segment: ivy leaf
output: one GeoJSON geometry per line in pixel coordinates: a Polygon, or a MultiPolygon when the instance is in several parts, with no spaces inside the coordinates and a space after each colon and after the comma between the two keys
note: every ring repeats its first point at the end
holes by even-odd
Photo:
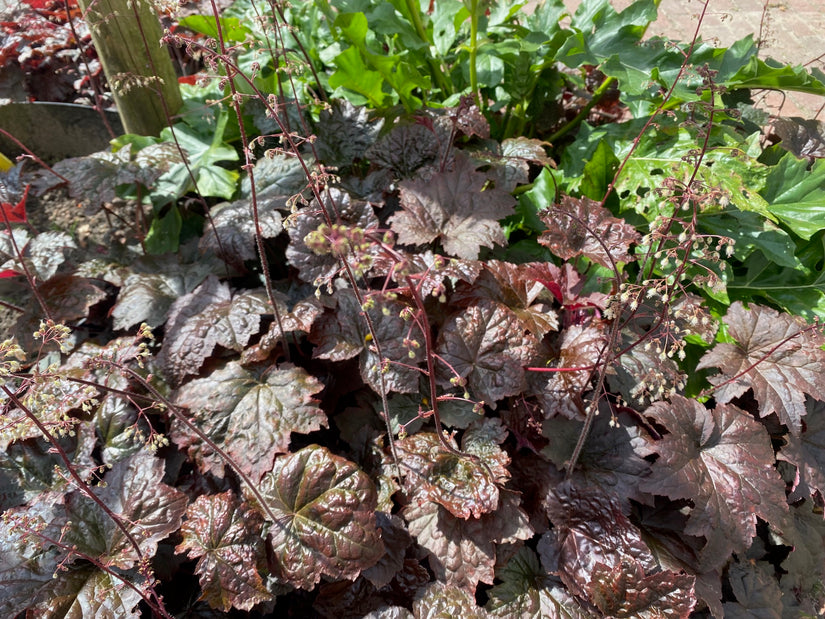
{"type": "Polygon", "coordinates": [[[401,455],[400,460],[406,472],[405,480],[409,493],[418,497],[424,497],[441,505],[457,518],[479,518],[483,514],[497,510],[499,502],[499,488],[510,477],[506,467],[509,463],[509,457],[499,446],[507,434],[499,419],[479,421],[466,430],[463,442],[463,449],[474,458],[447,451],[434,433],[417,433],[397,443],[397,448],[401,455]]]}
{"type": "MultiPolygon", "coordinates": [[[[116,463],[105,477],[106,487],[95,490],[96,495],[120,518],[146,558],[154,556],[159,542],[178,529],[187,506],[187,498],[183,493],[161,482],[164,472],[164,462],[144,450],[116,463]]],[[[62,540],[94,557],[98,557],[107,565],[125,570],[135,566],[140,559],[132,543],[100,506],[79,490],[67,494],[65,500],[67,520],[71,522],[62,540]]]]}
{"type": "Polygon", "coordinates": [[[231,491],[214,495],[202,495],[186,509],[187,518],[181,527],[182,542],[175,549],[176,554],[188,551],[187,558],[199,560],[195,569],[203,592],[201,598],[207,601],[211,607],[227,612],[233,607],[248,611],[258,603],[274,599],[264,585],[259,569],[265,569],[265,551],[261,531],[263,519],[257,511],[251,510],[247,504],[238,501],[231,491]]]}
{"type": "Polygon", "coordinates": [[[539,215],[548,228],[537,240],[550,249],[553,254],[565,260],[582,255],[607,268],[613,268],[613,263],[629,263],[636,259],[627,252],[631,245],[640,241],[641,237],[635,228],[621,219],[616,218],[596,201],[586,197],[574,198],[564,195],[559,206],[546,210],[539,215]]]}
{"type": "Polygon", "coordinates": [[[586,619],[592,615],[582,607],[579,601],[566,590],[558,579],[551,576],[542,568],[534,551],[523,546],[506,564],[496,571],[496,579],[501,582],[488,591],[489,602],[486,607],[492,616],[505,618],[518,617],[525,619],[543,619],[553,617],[563,617],[571,619],[586,619]]]}
{"type": "Polygon", "coordinates": [[[297,452],[278,457],[272,469],[261,481],[259,489],[266,503],[267,511],[272,512],[276,520],[268,521],[276,577],[292,585],[309,590],[325,576],[335,579],[354,579],[359,573],[375,564],[383,554],[383,547],[375,519],[377,495],[370,478],[352,463],[331,453],[324,447],[311,445],[297,452]]]}
{"type": "Polygon", "coordinates": [[[714,393],[717,402],[725,403],[742,394],[751,387],[759,404],[759,414],[764,418],[775,411],[783,423],[798,437],[801,430],[801,419],[805,412],[805,393],[819,400],[825,400],[825,385],[821,379],[825,369],[825,351],[821,350],[825,338],[816,330],[811,328],[800,318],[758,305],[745,309],[741,302],[735,302],[728,310],[725,319],[729,334],[737,343],[719,343],[700,359],[697,369],[719,367],[722,374],[708,378],[711,383],[718,386],[714,393]]]}
{"type": "Polygon", "coordinates": [[[506,241],[498,220],[512,214],[515,201],[509,194],[497,189],[482,190],[487,180],[486,175],[476,172],[472,163],[466,156],[456,156],[455,167],[451,170],[434,174],[429,180],[416,180],[401,182],[400,187],[400,202],[403,210],[389,218],[392,230],[398,234],[399,243],[413,245],[428,244],[439,238],[446,253],[466,259],[476,259],[482,246],[504,245],[506,241]]]}
{"type": "Polygon", "coordinates": [[[477,606],[474,597],[466,591],[460,588],[437,582],[429,585],[418,594],[413,604],[413,612],[416,619],[440,619],[445,618],[484,619],[488,616],[484,609],[477,606]]]}
{"type": "MultiPolygon", "coordinates": [[[[327,426],[326,416],[312,396],[323,389],[323,385],[303,369],[286,365],[257,372],[248,370],[234,360],[207,376],[187,383],[176,392],[174,399],[177,404],[191,409],[194,414],[193,421],[214,441],[225,450],[245,473],[258,480],[271,469],[276,456],[289,450],[291,432],[306,434],[327,426]]],[[[223,476],[223,462],[195,437],[181,428],[182,436],[176,436],[175,441],[182,445],[193,445],[198,458],[207,460],[209,468],[223,476]]]]}
{"type": "Polygon", "coordinates": [[[478,582],[492,583],[494,578],[495,550],[496,544],[528,539],[533,535],[527,516],[518,505],[518,500],[513,493],[505,493],[500,496],[499,508],[478,518],[461,519],[454,516],[445,508],[434,502],[424,500],[412,502],[403,509],[402,515],[407,521],[409,531],[429,554],[430,566],[439,581],[474,592],[478,582]]]}
{"type": "MultiPolygon", "coordinates": [[[[386,363],[378,355],[362,310],[352,290],[344,289],[337,292],[338,307],[334,315],[327,313],[316,321],[310,334],[310,340],[318,346],[314,353],[314,357],[339,361],[359,355],[360,373],[365,383],[378,393],[382,393],[382,387],[390,391],[409,393],[417,391],[419,373],[415,367],[423,358],[423,349],[404,344],[406,340],[414,340],[420,344],[424,339],[418,330],[412,329],[399,315],[406,306],[399,301],[387,299],[377,301],[368,313],[386,363]]],[[[367,298],[363,290],[360,298],[367,298]]]]}
{"type": "Polygon", "coordinates": [[[517,316],[504,306],[487,299],[481,299],[465,309],[455,313],[449,318],[440,332],[436,346],[436,352],[450,368],[449,372],[439,365],[439,378],[442,385],[449,386],[453,370],[459,377],[467,379],[471,395],[490,404],[505,397],[520,393],[524,387],[524,369],[537,355],[538,341],[526,329],[517,316]]]}
{"type": "Polygon", "coordinates": [[[799,437],[792,434],[783,437],[786,442],[777,455],[777,459],[789,462],[796,466],[798,479],[794,485],[794,489],[800,485],[818,490],[820,494],[825,495],[825,403],[808,399],[806,403],[807,414],[805,431],[799,437]]]}
{"type": "Polygon", "coordinates": [[[252,336],[258,332],[260,325],[260,315],[273,312],[264,293],[257,291],[246,292],[232,297],[227,284],[222,283],[214,276],[210,276],[192,292],[178,299],[170,308],[165,336],[158,360],[172,385],[179,385],[187,375],[196,374],[204,362],[212,353],[217,344],[240,352],[252,336]]]}
{"type": "Polygon", "coordinates": [[[774,467],[774,453],[765,427],[733,405],[719,405],[712,412],[696,401],[674,395],[670,403],[658,402],[646,410],[645,415],[666,428],[669,433],[649,446],[660,457],[652,466],[651,476],[640,483],[641,490],[678,499],[690,499],[694,505],[684,531],[688,535],[701,535],[707,538],[706,553],[742,552],[748,548],[755,533],[757,516],[781,529],[786,520],[787,508],[784,483],[774,467]]]}
{"type": "MultiPolygon", "coordinates": [[[[214,253],[231,265],[242,265],[244,261],[252,260],[257,257],[255,221],[253,215],[251,199],[243,199],[229,203],[223,203],[212,208],[210,214],[211,220],[199,242],[199,248],[202,254],[214,253]]],[[[278,210],[288,210],[287,197],[272,197],[265,200],[258,199],[258,217],[262,238],[275,238],[283,229],[281,215],[278,210]]]]}

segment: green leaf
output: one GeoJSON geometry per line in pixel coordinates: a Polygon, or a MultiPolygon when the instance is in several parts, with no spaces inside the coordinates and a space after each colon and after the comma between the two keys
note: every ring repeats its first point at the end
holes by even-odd
{"type": "Polygon", "coordinates": [[[146,248],[149,253],[155,254],[176,253],[179,247],[181,232],[183,225],[183,220],[177,205],[172,205],[164,215],[153,219],[144,241],[146,248]]]}
{"type": "Polygon", "coordinates": [[[267,512],[272,512],[276,520],[268,521],[276,577],[296,587],[311,590],[324,575],[334,579],[355,579],[359,573],[375,564],[384,552],[376,521],[377,493],[370,479],[356,465],[331,453],[324,447],[311,445],[295,453],[279,456],[271,472],[266,474],[259,485],[260,492],[266,502],[267,512]]]}
{"type": "Polygon", "coordinates": [[[729,208],[720,213],[697,213],[698,227],[702,232],[732,238],[735,242],[733,255],[744,263],[754,251],[761,251],[766,258],[777,265],[795,269],[803,265],[795,255],[796,247],[793,240],[788,233],[757,213],[729,208]]]}
{"type": "Polygon", "coordinates": [[[534,551],[523,546],[506,564],[496,571],[496,579],[501,583],[494,586],[488,593],[489,601],[486,607],[492,616],[505,618],[542,619],[550,617],[565,617],[569,619],[583,619],[590,615],[571,594],[566,590],[558,579],[549,575],[541,566],[534,551]]]}
{"type": "MultiPolygon", "coordinates": [[[[361,53],[355,46],[351,46],[336,56],[333,62],[337,69],[329,78],[329,85],[335,88],[344,88],[361,95],[368,101],[371,106],[376,108],[387,107],[393,103],[391,94],[383,92],[384,77],[380,73],[369,68],[363,59],[361,53]]],[[[356,100],[352,102],[358,105],[359,101],[356,100]]]]}
{"type": "MultiPolygon", "coordinates": [[[[244,24],[239,18],[231,17],[218,17],[217,19],[220,25],[221,35],[224,40],[239,43],[246,41],[249,36],[254,36],[255,32],[244,24]]],[[[204,35],[209,38],[217,39],[219,34],[216,22],[216,17],[211,15],[207,16],[203,15],[190,15],[179,20],[178,25],[182,27],[204,35]]]]}
{"type": "Polygon", "coordinates": [[[581,186],[582,195],[597,201],[603,200],[609,186],[612,182],[619,165],[619,161],[606,141],[599,141],[595,151],[589,161],[585,164],[581,186]]]}
{"type": "Polygon", "coordinates": [[[769,211],[774,214],[795,233],[804,239],[809,239],[817,232],[825,228],[825,160],[821,159],[815,161],[812,167],[808,171],[808,160],[799,159],[788,153],[770,171],[766,179],[764,189],[759,193],[767,202],[769,211]]]}
{"type": "Polygon", "coordinates": [[[802,92],[821,96],[825,96],[825,76],[821,72],[809,73],[803,66],[793,66],[781,63],[772,59],[762,60],[754,56],[725,84],[729,88],[768,89],[802,92]]]}

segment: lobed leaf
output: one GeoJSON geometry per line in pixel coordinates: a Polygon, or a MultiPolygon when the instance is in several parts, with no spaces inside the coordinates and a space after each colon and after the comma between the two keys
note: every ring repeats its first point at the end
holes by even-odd
{"type": "MultiPolygon", "coordinates": [[[[368,327],[364,313],[353,291],[346,289],[337,292],[337,310],[333,315],[328,313],[320,317],[313,325],[309,338],[317,347],[313,354],[317,358],[340,361],[359,355],[360,374],[365,383],[379,394],[383,389],[404,393],[418,392],[418,364],[423,358],[421,343],[424,339],[419,330],[402,319],[399,314],[408,306],[399,301],[390,299],[378,299],[366,313],[371,320],[376,338],[380,344],[383,358],[379,357],[378,350],[372,342],[373,336],[368,327]],[[404,343],[413,340],[419,344],[418,348],[404,343]]],[[[361,298],[366,300],[368,291],[360,291],[361,298]]]]}
{"type": "Polygon", "coordinates": [[[565,260],[582,255],[604,267],[612,269],[615,263],[628,263],[635,260],[628,252],[631,245],[640,241],[641,236],[634,227],[620,219],[613,217],[611,213],[597,202],[587,197],[575,198],[564,195],[560,205],[543,212],[539,215],[548,228],[537,240],[557,256],[565,260]]]}
{"type": "Polygon", "coordinates": [[[814,489],[825,496],[825,403],[808,399],[806,403],[806,416],[805,431],[798,436],[791,434],[784,436],[785,444],[777,454],[777,459],[786,461],[795,465],[797,470],[797,477],[794,484],[793,491],[800,487],[807,488],[810,493],[814,489]]]}
{"type": "Polygon", "coordinates": [[[297,452],[278,457],[271,471],[262,478],[259,489],[266,503],[266,513],[272,512],[276,521],[267,520],[276,576],[281,580],[301,589],[312,589],[324,575],[334,579],[353,579],[380,559],[384,551],[375,520],[377,495],[371,480],[352,463],[331,453],[324,447],[311,445],[297,452]]]}
{"type": "Polygon", "coordinates": [[[211,356],[216,344],[240,352],[252,336],[259,332],[261,315],[271,313],[272,309],[264,293],[259,291],[244,292],[232,297],[227,284],[222,283],[214,276],[210,276],[192,292],[179,298],[170,308],[165,336],[158,360],[173,385],[179,385],[187,375],[196,374],[207,358],[211,356]]]}
{"type": "MultiPolygon", "coordinates": [[[[200,251],[205,254],[215,254],[233,266],[238,265],[242,266],[244,261],[253,260],[257,257],[256,230],[251,199],[243,199],[218,205],[211,209],[209,222],[198,244],[200,251]]],[[[260,226],[260,233],[263,238],[274,238],[283,230],[282,217],[278,210],[288,210],[287,198],[272,196],[265,200],[258,199],[258,222],[260,226]]]]}
{"type": "MultiPolygon", "coordinates": [[[[242,471],[256,480],[261,479],[272,467],[277,455],[289,451],[290,433],[310,433],[328,425],[326,416],[312,396],[323,390],[323,385],[303,369],[286,365],[277,368],[271,367],[263,371],[249,371],[235,361],[231,361],[206,377],[193,380],[182,386],[174,395],[174,400],[178,405],[190,408],[194,413],[192,421],[227,453],[242,471]]],[[[181,428],[174,441],[189,448],[196,460],[205,468],[223,477],[224,462],[196,437],[181,428]]]]}
{"type": "Polygon", "coordinates": [[[748,548],[755,533],[757,516],[781,530],[786,522],[788,509],[782,480],[774,467],[774,455],[766,429],[746,413],[732,405],[720,405],[710,411],[698,402],[676,395],[667,403],[656,403],[645,411],[645,415],[666,428],[670,432],[660,440],[650,444],[650,451],[659,454],[659,459],[653,464],[651,476],[639,483],[642,490],[676,499],[690,499],[694,505],[684,531],[687,535],[704,535],[707,542],[704,552],[722,555],[731,552],[742,552],[748,548]]]}
{"type": "Polygon", "coordinates": [[[661,569],[636,528],[622,512],[617,499],[592,488],[579,487],[566,480],[547,496],[547,511],[557,531],[555,539],[548,538],[550,548],[544,548],[544,552],[551,552],[558,562],[558,574],[571,593],[587,598],[607,616],[637,616],[654,617],[669,615],[687,618],[696,603],[693,587],[694,578],[661,569]]]}
{"type": "Polygon", "coordinates": [[[186,509],[186,520],[181,527],[182,542],[175,549],[176,554],[186,552],[190,559],[199,559],[195,570],[199,577],[202,593],[201,599],[205,600],[214,608],[227,612],[233,607],[249,611],[257,604],[274,598],[266,588],[259,569],[265,568],[265,550],[261,531],[264,520],[258,512],[249,508],[248,504],[239,501],[231,491],[218,494],[200,496],[186,509]]]}
{"type": "Polygon", "coordinates": [[[821,380],[825,367],[825,352],[821,348],[825,339],[819,332],[811,328],[801,319],[763,306],[753,305],[747,310],[741,302],[736,302],[730,306],[724,319],[730,335],[737,343],[719,343],[702,357],[696,369],[719,367],[721,374],[708,378],[715,387],[714,396],[719,403],[729,402],[751,388],[759,405],[759,415],[765,417],[775,412],[796,437],[800,434],[805,407],[805,393],[819,400],[825,400],[825,384],[821,380]]]}
{"type": "Polygon", "coordinates": [[[397,448],[400,454],[400,462],[405,471],[405,479],[408,492],[417,499],[424,498],[442,505],[456,518],[478,518],[497,509],[499,504],[499,486],[504,484],[510,476],[506,468],[510,458],[499,446],[506,435],[506,431],[496,436],[489,436],[492,431],[503,430],[500,420],[485,420],[476,423],[465,432],[463,447],[467,455],[447,451],[434,433],[417,433],[397,442],[397,448]]]}
{"type": "Polygon", "coordinates": [[[402,510],[402,515],[407,522],[409,531],[428,553],[430,566],[439,582],[474,592],[479,582],[492,583],[494,578],[495,554],[496,544],[528,539],[533,535],[527,516],[518,505],[518,500],[514,494],[506,493],[501,495],[498,509],[477,518],[464,519],[453,516],[448,510],[437,503],[425,500],[414,500],[402,510]]]}
{"type": "MultiPolygon", "coordinates": [[[[153,557],[161,540],[178,530],[188,501],[183,493],[161,482],[164,472],[164,462],[143,450],[115,464],[106,476],[106,486],[96,490],[96,494],[120,519],[138,545],[143,557],[153,557]]],[[[108,565],[126,570],[138,564],[140,557],[131,542],[100,506],[80,491],[76,490],[66,495],[65,504],[67,519],[70,523],[63,540],[108,565]]]]}
{"type": "Polygon", "coordinates": [[[468,380],[470,394],[474,397],[490,403],[521,392],[524,387],[524,367],[530,364],[537,354],[538,343],[514,313],[501,304],[482,298],[475,303],[449,317],[439,334],[436,346],[436,352],[446,365],[439,365],[439,379],[442,385],[451,385],[450,380],[455,375],[468,380]]]}
{"type": "Polygon", "coordinates": [[[592,615],[563,586],[561,582],[542,568],[534,551],[526,547],[521,547],[514,557],[496,571],[496,578],[500,583],[491,588],[488,594],[489,598],[486,608],[492,616],[505,618],[518,617],[525,619],[547,619],[551,618],[586,619],[592,615]]]}
{"type": "Polygon", "coordinates": [[[389,220],[392,230],[398,234],[399,243],[414,245],[430,243],[439,239],[447,253],[465,259],[477,259],[481,247],[492,247],[496,244],[504,245],[506,241],[498,220],[512,213],[515,201],[509,194],[497,189],[483,189],[487,179],[485,175],[475,171],[473,165],[466,156],[457,156],[454,168],[449,171],[436,173],[429,180],[414,180],[402,182],[400,186],[400,196],[402,211],[395,213],[389,220]]]}
{"type": "Polygon", "coordinates": [[[420,592],[413,603],[413,614],[416,619],[444,619],[458,617],[469,619],[484,619],[488,616],[484,609],[477,606],[474,597],[466,591],[460,588],[436,582],[429,585],[420,592]]]}

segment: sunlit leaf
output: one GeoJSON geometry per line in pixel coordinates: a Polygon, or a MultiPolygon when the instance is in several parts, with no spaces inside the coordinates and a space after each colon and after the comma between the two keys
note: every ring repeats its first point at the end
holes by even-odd
{"type": "MultiPolygon", "coordinates": [[[[190,408],[193,422],[224,450],[243,471],[257,480],[270,470],[277,455],[288,451],[291,433],[308,433],[327,426],[326,415],[317,407],[318,401],[312,397],[323,388],[319,381],[302,369],[285,365],[260,371],[247,370],[237,362],[232,361],[208,376],[189,381],[175,393],[176,404],[190,408]]],[[[183,436],[175,441],[189,446],[198,459],[206,458],[211,469],[221,472],[224,463],[198,438],[181,429],[183,436]]]]}
{"type": "Polygon", "coordinates": [[[259,488],[268,509],[262,511],[270,528],[270,537],[276,575],[282,580],[297,587],[311,589],[322,577],[354,579],[359,573],[375,564],[384,552],[375,520],[377,497],[374,486],[367,476],[352,463],[329,452],[326,448],[313,445],[296,452],[277,458],[272,470],[262,478],[259,488]],[[268,512],[272,513],[277,520],[269,520],[268,512]]]}
{"type": "Polygon", "coordinates": [[[540,235],[539,242],[549,248],[558,257],[568,259],[582,255],[599,264],[611,269],[615,263],[631,263],[634,259],[628,252],[630,246],[640,240],[641,236],[634,227],[622,220],[613,217],[609,211],[590,198],[574,198],[563,195],[561,204],[546,211],[540,215],[548,229],[540,235]]]}
{"type": "Polygon", "coordinates": [[[233,607],[243,610],[250,610],[257,603],[272,599],[259,572],[259,567],[264,567],[264,544],[261,532],[263,520],[258,512],[250,509],[247,504],[239,502],[231,491],[214,495],[202,495],[187,508],[185,521],[181,528],[183,540],[176,548],[177,553],[187,552],[189,559],[199,559],[195,570],[199,577],[204,599],[214,608],[227,612],[233,607]]]}
{"type": "Polygon", "coordinates": [[[694,505],[685,528],[685,534],[705,536],[707,540],[706,553],[722,553],[730,549],[740,553],[748,548],[755,533],[757,515],[781,530],[787,516],[785,486],[775,468],[773,451],[766,429],[749,415],[732,405],[720,405],[711,411],[695,400],[674,396],[670,403],[656,403],[645,411],[645,415],[666,428],[669,433],[659,440],[651,443],[650,449],[660,457],[652,466],[652,474],[639,484],[642,490],[676,499],[690,499],[694,505]]]}
{"type": "Polygon", "coordinates": [[[520,392],[524,386],[524,367],[529,365],[537,353],[538,342],[528,331],[515,314],[503,305],[487,299],[480,299],[476,303],[452,315],[441,330],[436,346],[436,352],[449,365],[449,369],[439,366],[441,383],[449,386],[454,371],[459,377],[467,379],[471,396],[490,403],[520,392]]]}
{"type": "Polygon", "coordinates": [[[811,328],[801,319],[763,306],[753,305],[747,310],[741,302],[735,302],[729,309],[724,319],[730,335],[737,343],[719,343],[700,359],[697,369],[712,367],[720,368],[721,374],[708,378],[716,386],[714,396],[718,402],[727,403],[751,387],[759,404],[760,415],[764,417],[776,412],[781,420],[796,435],[800,434],[802,417],[805,413],[805,393],[819,400],[825,399],[825,385],[821,379],[825,369],[825,353],[821,348],[825,340],[819,332],[811,328]]]}
{"type": "Polygon", "coordinates": [[[401,205],[403,210],[393,215],[389,220],[392,228],[398,235],[399,242],[411,245],[426,244],[438,239],[448,254],[467,259],[477,259],[481,247],[491,247],[505,244],[505,239],[498,220],[512,213],[515,202],[509,194],[497,189],[483,189],[486,181],[486,176],[475,171],[470,160],[463,156],[456,158],[455,168],[450,171],[437,173],[427,181],[421,180],[404,181],[401,185],[401,205]]]}

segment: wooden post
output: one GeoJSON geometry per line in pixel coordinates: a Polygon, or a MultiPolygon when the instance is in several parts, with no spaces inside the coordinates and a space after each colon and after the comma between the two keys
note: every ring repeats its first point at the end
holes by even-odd
{"type": "Polygon", "coordinates": [[[166,49],[159,44],[162,33],[158,17],[148,0],[78,0],[91,33],[92,39],[109,84],[124,128],[127,133],[157,136],[167,124],[167,116],[176,113],[182,105],[181,95],[173,65],[166,49]]]}

